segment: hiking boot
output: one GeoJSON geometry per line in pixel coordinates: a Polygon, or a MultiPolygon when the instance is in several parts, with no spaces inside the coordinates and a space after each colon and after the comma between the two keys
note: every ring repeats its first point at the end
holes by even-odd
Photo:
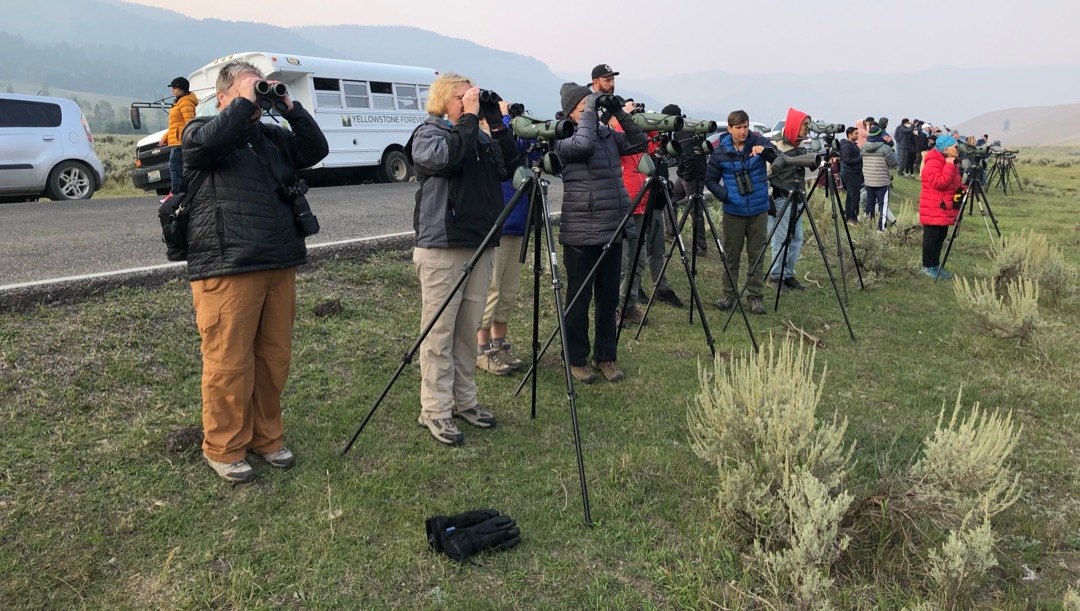
{"type": "Polygon", "coordinates": [[[481,405],[463,410],[455,411],[453,415],[462,419],[479,428],[495,428],[497,424],[495,416],[489,412],[481,405]]]}
{"type": "Polygon", "coordinates": [[[684,304],[674,291],[671,289],[659,289],[656,294],[656,299],[669,304],[675,307],[680,308],[684,307],[684,304]]]}
{"type": "Polygon", "coordinates": [[[272,466],[277,468],[286,469],[292,467],[295,463],[295,456],[290,450],[283,446],[279,450],[269,453],[261,455],[264,460],[272,466]]]}
{"type": "Polygon", "coordinates": [[[756,314],[763,315],[767,313],[766,309],[763,303],[763,299],[760,297],[750,297],[748,300],[749,304],[750,312],[756,314]]]}
{"type": "Polygon", "coordinates": [[[602,373],[607,381],[612,382],[617,382],[625,378],[623,373],[615,361],[594,361],[593,365],[602,373]]]}
{"type": "Polygon", "coordinates": [[[500,358],[502,362],[510,366],[515,372],[524,368],[524,364],[522,360],[516,356],[512,349],[511,344],[507,342],[504,342],[497,348],[500,352],[500,358]]]}
{"type": "Polygon", "coordinates": [[[638,291],[637,300],[639,302],[644,303],[648,301],[648,297],[643,290],[639,289],[638,291]]]}
{"type": "Polygon", "coordinates": [[[647,324],[644,315],[636,305],[630,305],[624,313],[623,320],[627,321],[633,324],[647,324]]]}
{"type": "Polygon", "coordinates": [[[571,366],[571,372],[574,380],[586,384],[591,384],[596,381],[597,377],[596,373],[590,365],[587,364],[583,366],[571,366]]]}
{"type": "Polygon", "coordinates": [[[231,463],[220,462],[210,459],[204,452],[203,455],[209,466],[224,480],[231,483],[245,483],[255,480],[255,472],[246,460],[242,460],[231,463]]]}
{"type": "Polygon", "coordinates": [[[422,427],[426,427],[432,436],[441,443],[449,445],[462,445],[464,441],[464,436],[458,429],[452,418],[428,418],[422,412],[418,418],[418,424],[422,427]]]}
{"type": "Polygon", "coordinates": [[[953,278],[953,274],[947,271],[939,269],[939,266],[934,266],[932,267],[922,267],[921,270],[924,274],[932,278],[949,279],[953,278]]]}
{"type": "Polygon", "coordinates": [[[499,376],[504,376],[509,374],[514,371],[514,367],[503,361],[501,350],[497,348],[491,348],[482,355],[477,357],[477,368],[499,376]]]}
{"type": "Polygon", "coordinates": [[[735,305],[735,297],[725,294],[712,305],[722,310],[731,310],[735,305]]]}
{"type": "Polygon", "coordinates": [[[773,289],[782,288],[782,282],[777,278],[770,277],[767,281],[767,285],[773,289]]]}
{"type": "Polygon", "coordinates": [[[788,277],[783,280],[783,283],[786,288],[794,290],[804,290],[807,288],[803,285],[794,277],[788,277]]]}

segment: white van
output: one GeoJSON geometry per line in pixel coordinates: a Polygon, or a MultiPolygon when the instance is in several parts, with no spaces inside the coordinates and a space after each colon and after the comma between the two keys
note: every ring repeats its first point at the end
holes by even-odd
{"type": "Polygon", "coordinates": [[[22,201],[44,197],[56,200],[70,200],[89,199],[105,182],[105,168],[93,150],[93,135],[77,102],[64,98],[11,94],[0,94],[0,201],[22,201]]]}
{"type": "MultiPolygon", "coordinates": [[[[215,82],[221,66],[232,60],[244,60],[258,67],[267,78],[285,83],[291,98],[301,103],[313,116],[328,140],[329,155],[310,170],[309,174],[342,174],[359,178],[361,170],[373,169],[380,182],[406,182],[415,174],[404,153],[404,146],[415,127],[427,119],[425,108],[430,84],[438,74],[435,69],[261,52],[244,52],[221,57],[188,76],[191,90],[200,100],[198,116],[213,115],[216,111],[215,82]]],[[[142,139],[136,149],[140,164],[132,175],[134,185],[145,190],[168,188],[167,148],[156,145],[164,131],[142,139]],[[149,180],[151,173],[156,180],[149,180]]],[[[264,115],[263,120],[287,125],[283,118],[264,115]]],[[[145,107],[158,104],[140,104],[145,107]]]]}

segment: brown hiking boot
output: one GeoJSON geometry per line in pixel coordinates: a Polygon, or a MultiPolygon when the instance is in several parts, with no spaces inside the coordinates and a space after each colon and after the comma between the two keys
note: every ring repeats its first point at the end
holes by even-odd
{"type": "Polygon", "coordinates": [[[507,342],[504,342],[497,348],[500,352],[500,357],[503,362],[511,367],[513,370],[518,371],[524,368],[524,364],[522,360],[516,356],[512,349],[511,344],[507,342]]]}
{"type": "Polygon", "coordinates": [[[760,297],[751,297],[748,299],[750,312],[754,314],[763,315],[767,313],[766,309],[763,303],[763,299],[760,297]]]}
{"type": "Polygon", "coordinates": [[[598,361],[593,364],[604,376],[607,381],[612,382],[617,382],[625,378],[624,374],[618,366],[616,361],[598,361]]]}
{"type": "Polygon", "coordinates": [[[484,354],[477,357],[477,368],[499,376],[504,376],[512,373],[515,369],[503,360],[503,355],[501,350],[497,348],[493,348],[486,351],[484,354]]]}
{"type": "Polygon", "coordinates": [[[571,366],[571,372],[575,381],[576,381],[586,384],[590,384],[596,381],[597,377],[596,373],[590,365],[587,364],[583,366],[571,366]]]}

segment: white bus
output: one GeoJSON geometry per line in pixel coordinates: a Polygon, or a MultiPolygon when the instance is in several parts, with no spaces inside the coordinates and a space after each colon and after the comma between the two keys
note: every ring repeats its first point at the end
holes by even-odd
{"type": "MultiPolygon", "coordinates": [[[[200,99],[198,115],[216,114],[215,85],[220,66],[232,60],[244,60],[258,67],[268,79],[286,83],[291,98],[300,102],[313,116],[328,140],[329,155],[312,169],[312,173],[359,175],[358,169],[372,168],[380,182],[407,182],[414,173],[406,158],[403,149],[412,131],[428,117],[425,108],[430,84],[438,74],[435,69],[263,52],[243,52],[217,59],[189,75],[190,88],[200,99]]],[[[159,132],[141,140],[137,146],[138,165],[131,177],[136,186],[147,190],[168,188],[167,148],[156,145],[163,132],[159,132]]],[[[264,115],[263,121],[272,122],[276,119],[287,126],[281,117],[272,117],[264,115]]],[[[142,107],[161,106],[156,104],[135,104],[142,107]]]]}

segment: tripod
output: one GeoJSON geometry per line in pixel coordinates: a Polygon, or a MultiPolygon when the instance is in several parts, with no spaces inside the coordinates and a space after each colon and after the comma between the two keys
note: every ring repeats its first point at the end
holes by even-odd
{"type": "MultiPolygon", "coordinates": [[[[696,176],[693,185],[694,192],[681,219],[677,219],[675,208],[670,196],[669,183],[667,175],[669,162],[667,158],[661,156],[651,160],[652,174],[655,178],[643,225],[648,227],[657,202],[657,195],[662,195],[664,212],[674,231],[675,235],[660,271],[660,277],[664,274],[677,248],[691,288],[690,322],[693,323],[693,311],[696,306],[711,354],[715,357],[715,343],[704,312],[704,305],[696,285],[696,244],[698,243],[697,226],[692,223],[693,230],[691,255],[688,260],[686,247],[681,234],[687,218],[691,216],[695,206],[699,206],[711,232],[720,257],[723,268],[732,286],[736,286],[735,279],[732,278],[726,253],[718,236],[710,213],[705,205],[696,176]]],[[[736,305],[742,316],[755,352],[759,349],[741,299],[737,297],[736,305]]],[[[645,316],[650,312],[659,284],[654,284],[653,290],[645,309],[645,316]]],[[[636,265],[642,249],[642,240],[639,240],[638,247],[631,270],[636,271],[636,265]]],[[[639,338],[643,323],[638,326],[635,339],[639,338]]],[[[629,288],[622,301],[625,307],[629,292],[629,288]]],[[[647,156],[643,156],[642,161],[646,160],[647,156]]]]}
{"type": "Polygon", "coordinates": [[[968,166],[964,182],[966,188],[959,207],[959,211],[937,274],[935,276],[936,281],[944,269],[953,245],[955,238],[959,231],[966,209],[973,214],[975,202],[979,205],[980,214],[983,218],[990,239],[992,250],[996,250],[997,244],[990,229],[990,221],[993,220],[993,225],[999,239],[1002,237],[998,225],[981,184],[974,172],[974,166],[968,166]]]}
{"type": "MultiPolygon", "coordinates": [[[[794,237],[795,225],[801,221],[801,216],[805,214],[810,223],[816,242],[852,341],[856,340],[844,304],[845,300],[841,296],[816,224],[804,193],[803,181],[800,177],[795,186],[777,214],[777,218],[783,218],[792,207],[793,201],[795,205],[788,224],[788,231],[782,247],[768,268],[770,271],[776,264],[778,258],[781,262],[780,277],[783,278],[784,264],[790,242],[794,237]]],[[[766,253],[763,247],[755,262],[750,266],[751,270],[757,269],[766,253]]],[[[765,245],[770,244],[773,236],[780,224],[776,223],[765,239],[765,245]]],[[[778,285],[774,309],[778,305],[780,288],[778,285]]],[[[773,163],[775,170],[776,164],[785,156],[779,154],[773,163]]],[[[749,280],[739,293],[740,298],[749,286],[749,280]]],[[[734,313],[733,311],[728,314],[725,329],[729,323],[734,313]]],[[[854,248],[850,241],[850,234],[848,234],[849,243],[854,258],[854,248]]],[[[835,207],[832,219],[837,220],[835,207]]],[[[833,204],[839,204],[838,196],[833,204]]],[[[858,263],[856,258],[856,269],[858,269],[858,263]]],[[[830,175],[828,181],[833,181],[830,175]]],[[[811,192],[816,188],[816,183],[811,192]]]]}
{"type": "Polygon", "coordinates": [[[1013,187],[1022,190],[1022,184],[1015,167],[1014,162],[1017,151],[1004,150],[995,154],[995,159],[987,176],[987,184],[991,185],[996,179],[1004,194],[1009,195],[1008,190],[1011,185],[1016,185],[1013,187]]]}
{"type": "MultiPolygon", "coordinates": [[[[541,178],[541,167],[534,165],[531,170],[524,167],[519,168],[515,177],[516,191],[468,262],[464,264],[462,271],[449,293],[410,349],[403,357],[400,365],[356,430],[340,452],[343,457],[350,449],[396,381],[410,363],[423,342],[457,293],[465,283],[472,271],[524,194],[531,190],[529,219],[536,239],[534,265],[534,315],[533,368],[537,361],[537,343],[540,260],[540,232],[542,226],[546,232],[552,270],[552,285],[560,329],[565,329],[563,308],[561,302],[561,284],[555,252],[553,234],[546,196],[546,186],[541,178]]],[[[566,335],[563,330],[564,372],[570,409],[585,521],[586,525],[592,526],[576,408],[576,399],[570,367],[566,335]]],[[[545,155],[545,167],[553,169],[558,166],[558,159],[550,152],[545,155]]],[[[520,256],[524,259],[529,233],[527,226],[520,256]]],[[[536,386],[533,382],[532,417],[535,417],[536,386]]]]}

